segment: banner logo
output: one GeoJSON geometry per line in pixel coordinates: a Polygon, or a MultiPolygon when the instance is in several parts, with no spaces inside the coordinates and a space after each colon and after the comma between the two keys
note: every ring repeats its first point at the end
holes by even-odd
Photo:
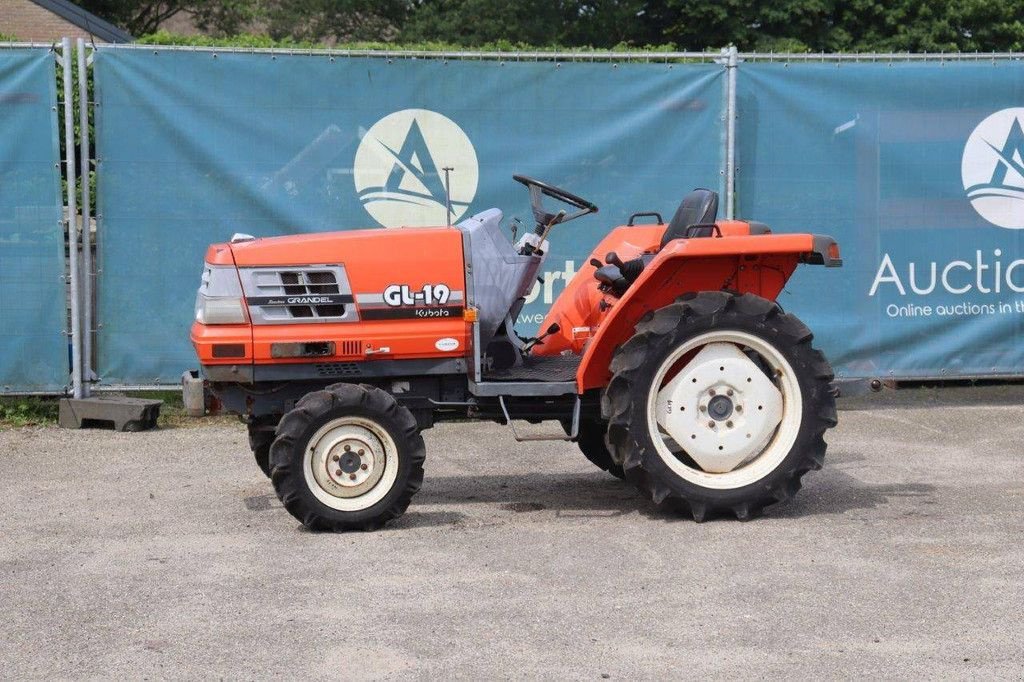
{"type": "Polygon", "coordinates": [[[995,113],[984,119],[971,134],[964,149],[962,161],[962,177],[964,188],[974,208],[982,218],[995,225],[1011,229],[1024,229],[1024,108],[1008,108],[995,113]]]}
{"type": "Polygon", "coordinates": [[[450,185],[453,221],[466,212],[477,191],[479,173],[477,157],[471,141],[462,129],[450,119],[438,113],[422,109],[406,109],[386,116],[373,125],[362,137],[355,155],[353,172],[356,191],[367,212],[384,227],[445,225],[447,221],[445,182],[443,168],[451,166],[450,185]]]}

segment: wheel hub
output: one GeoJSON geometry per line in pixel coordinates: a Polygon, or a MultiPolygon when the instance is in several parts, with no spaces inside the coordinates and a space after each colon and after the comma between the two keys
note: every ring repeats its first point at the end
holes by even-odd
{"type": "Polygon", "coordinates": [[[709,416],[718,421],[725,421],[733,412],[733,401],[728,397],[724,395],[715,395],[708,401],[707,410],[709,416]]]}
{"type": "Polygon", "coordinates": [[[673,378],[658,392],[655,405],[657,423],[705,472],[722,473],[733,471],[762,451],[772,438],[783,416],[782,393],[756,364],[733,343],[709,343],[673,378]]]}
{"type": "Polygon", "coordinates": [[[359,470],[362,463],[361,457],[351,452],[347,452],[340,457],[339,466],[343,473],[351,474],[359,470]]]}
{"type": "Polygon", "coordinates": [[[329,430],[314,442],[310,442],[313,475],[320,488],[332,496],[344,498],[355,497],[365,494],[379,482],[386,466],[387,458],[383,445],[374,433],[363,426],[355,424],[345,424],[329,430]]]}

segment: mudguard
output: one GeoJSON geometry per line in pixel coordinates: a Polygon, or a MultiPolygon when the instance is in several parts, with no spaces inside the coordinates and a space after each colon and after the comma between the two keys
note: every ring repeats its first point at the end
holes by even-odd
{"type": "Polygon", "coordinates": [[[842,264],[836,242],[831,237],[809,234],[726,236],[719,238],[682,239],[671,242],[660,251],[620,299],[604,296],[606,312],[594,334],[585,345],[577,376],[578,392],[604,387],[610,378],[609,366],[615,349],[632,335],[636,323],[646,314],[671,303],[680,295],[691,292],[724,290],[754,294],[774,301],[799,263],[806,263],[837,267],[842,264]]]}

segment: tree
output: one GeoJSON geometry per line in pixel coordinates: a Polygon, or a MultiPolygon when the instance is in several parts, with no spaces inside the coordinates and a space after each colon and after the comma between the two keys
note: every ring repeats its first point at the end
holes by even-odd
{"type": "Polygon", "coordinates": [[[287,38],[317,42],[362,41],[385,41],[394,39],[411,6],[408,0],[266,0],[263,4],[263,15],[269,35],[276,39],[287,38]]]}
{"type": "Polygon", "coordinates": [[[731,0],[708,2],[689,0],[665,0],[666,27],[662,39],[690,48],[717,47],[732,43],[742,50],[837,51],[993,51],[1020,50],[1024,42],[1024,0],[827,0],[761,0],[754,2],[731,0]]]}
{"type": "Polygon", "coordinates": [[[413,8],[399,35],[403,42],[437,41],[472,47],[502,41],[540,46],[558,44],[567,18],[561,2],[548,0],[522,0],[518,2],[503,2],[499,0],[420,0],[413,8]]]}
{"type": "Polygon", "coordinates": [[[495,43],[547,46],[608,48],[616,46],[671,45],[680,50],[715,49],[732,44],[745,51],[999,51],[1024,49],[1024,0],[426,0],[75,0],[80,5],[140,36],[154,32],[169,18],[186,11],[201,29],[213,35],[234,35],[243,30],[281,39],[315,42],[365,41],[442,42],[473,48],[495,43]]]}
{"type": "Polygon", "coordinates": [[[76,4],[118,26],[136,36],[140,36],[156,32],[164,22],[182,12],[189,13],[199,28],[205,31],[222,35],[236,34],[257,18],[259,13],[259,0],[73,0],[76,4]]]}

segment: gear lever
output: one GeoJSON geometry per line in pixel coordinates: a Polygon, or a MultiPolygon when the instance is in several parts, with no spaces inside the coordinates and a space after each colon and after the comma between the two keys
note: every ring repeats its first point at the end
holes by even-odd
{"type": "Polygon", "coordinates": [[[523,351],[524,353],[530,350],[534,345],[543,344],[543,340],[550,335],[560,331],[560,325],[556,323],[552,323],[544,333],[538,336],[527,340],[523,347],[523,351]]]}

